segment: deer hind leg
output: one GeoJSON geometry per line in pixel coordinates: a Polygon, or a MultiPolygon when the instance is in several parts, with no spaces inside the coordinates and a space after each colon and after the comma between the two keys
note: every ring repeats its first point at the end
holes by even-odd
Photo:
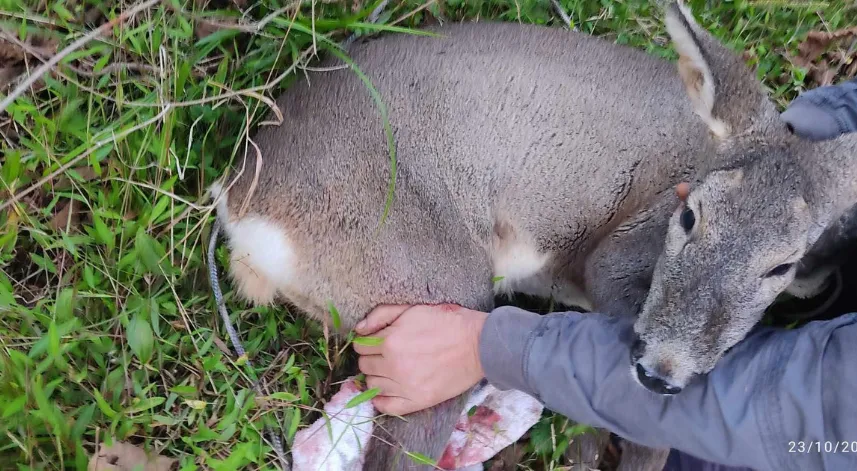
{"type": "Polygon", "coordinates": [[[624,440],[621,443],[622,452],[621,459],[617,471],[662,471],[668,458],[670,451],[669,449],[658,449],[646,447],[624,440]]]}
{"type": "Polygon", "coordinates": [[[572,467],[571,469],[589,469],[593,470],[598,469],[607,447],[610,442],[610,432],[605,429],[596,429],[595,431],[585,433],[575,437],[569,444],[564,454],[565,458],[572,467]]]}
{"type": "Polygon", "coordinates": [[[376,422],[374,434],[367,452],[363,469],[369,471],[379,470],[392,471],[427,471],[437,469],[432,466],[416,462],[407,454],[415,452],[439,461],[469,396],[469,391],[428,409],[410,414],[402,418],[390,417],[383,417],[376,422]]]}
{"type": "MultiPolygon", "coordinates": [[[[232,277],[241,295],[256,303],[270,303],[280,298],[287,300],[309,316],[320,320],[328,315],[324,308],[330,296],[342,315],[342,327],[349,330],[377,304],[410,303],[455,303],[471,309],[487,310],[491,308],[493,299],[490,282],[491,272],[484,248],[469,238],[444,237],[444,234],[456,234],[455,229],[438,231],[437,238],[423,240],[419,251],[405,257],[393,256],[386,258],[380,255],[390,240],[380,239],[376,246],[364,241],[342,248],[347,251],[363,250],[368,261],[358,268],[363,268],[358,287],[353,285],[354,279],[335,275],[347,257],[296,244],[290,238],[287,230],[270,220],[254,215],[231,220],[224,195],[218,205],[218,218],[223,224],[229,240],[232,277]],[[364,265],[382,262],[396,265],[410,276],[391,292],[385,272],[396,273],[392,267],[364,265]],[[435,267],[443,261],[455,261],[452,266],[443,270],[442,276],[422,271],[415,267],[435,267]],[[310,260],[324,270],[307,270],[304,262],[310,260]]],[[[377,419],[375,431],[366,451],[364,469],[390,471],[434,468],[416,463],[404,452],[415,452],[439,461],[469,396],[464,394],[429,409],[400,418],[384,417],[377,419]]],[[[409,240],[408,235],[391,232],[384,235],[394,243],[409,240]]]]}

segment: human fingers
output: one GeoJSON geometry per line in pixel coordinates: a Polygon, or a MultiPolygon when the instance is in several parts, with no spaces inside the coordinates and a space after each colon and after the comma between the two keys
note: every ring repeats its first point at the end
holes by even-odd
{"type": "Polygon", "coordinates": [[[352,346],[356,353],[360,355],[367,355],[376,356],[382,354],[382,348],[383,338],[373,337],[373,339],[380,339],[380,341],[373,341],[368,343],[359,341],[361,339],[356,339],[352,342],[352,346]]]}
{"type": "Polygon", "coordinates": [[[372,402],[375,409],[382,413],[389,415],[401,416],[424,409],[426,407],[421,407],[415,402],[403,397],[387,396],[380,396],[380,395],[373,398],[372,402]]]}
{"type": "Polygon", "coordinates": [[[406,310],[412,306],[409,305],[381,305],[372,310],[365,319],[358,323],[355,328],[355,332],[363,336],[372,334],[386,327],[391,324],[406,310]]]}
{"type": "Polygon", "coordinates": [[[369,389],[373,389],[377,388],[379,392],[377,396],[398,397],[400,394],[400,385],[387,377],[366,375],[366,384],[369,389]]]}
{"type": "Polygon", "coordinates": [[[359,370],[367,376],[375,376],[390,377],[387,371],[388,367],[387,362],[382,355],[367,355],[365,356],[359,356],[358,363],[359,370]]]}

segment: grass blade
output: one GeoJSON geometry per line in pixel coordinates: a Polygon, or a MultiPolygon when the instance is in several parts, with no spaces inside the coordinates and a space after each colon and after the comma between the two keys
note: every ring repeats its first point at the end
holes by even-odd
{"type": "Polygon", "coordinates": [[[352,342],[357,345],[370,346],[377,346],[382,344],[385,339],[378,337],[365,336],[363,337],[355,337],[352,342]]]}
{"type": "Polygon", "coordinates": [[[359,394],[350,400],[348,402],[345,407],[346,409],[355,407],[366,402],[371,400],[375,397],[380,393],[380,389],[376,388],[372,388],[359,394]]]}

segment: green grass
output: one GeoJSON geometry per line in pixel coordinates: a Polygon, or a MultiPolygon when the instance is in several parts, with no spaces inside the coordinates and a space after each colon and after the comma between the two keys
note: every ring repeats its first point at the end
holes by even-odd
{"type": "MultiPolygon", "coordinates": [[[[290,441],[296,430],[315,418],[324,398],[331,396],[331,382],[345,364],[344,344],[329,344],[319,326],[281,308],[251,308],[236,299],[223,281],[229,310],[237,324],[255,369],[234,361],[211,296],[204,255],[213,216],[203,197],[204,189],[243,155],[247,134],[265,118],[271,101],[295,79],[295,73],[276,80],[287,69],[297,71],[314,50],[323,55],[349,31],[369,32],[364,22],[374,4],[304,2],[299,8],[280,12],[255,33],[224,29],[205,36],[196,34],[206,21],[235,22],[241,14],[230,1],[217,1],[204,8],[182,0],[170,0],[140,15],[125,26],[71,54],[57,72],[15,102],[1,118],[0,204],[16,202],[0,212],[0,469],[83,469],[95,444],[109,436],[147,445],[155,451],[181,459],[181,469],[272,469],[275,459],[260,433],[269,424],[290,441]],[[264,377],[272,393],[282,393],[266,401],[253,397],[252,383],[264,377]]],[[[857,14],[838,3],[690,2],[703,25],[737,49],[745,49],[776,100],[782,105],[807,86],[806,71],[792,66],[782,54],[793,53],[807,31],[857,24],[857,14]]],[[[666,36],[648,1],[634,0],[618,2],[562,0],[578,29],[671,58],[666,36]]],[[[379,22],[411,29],[432,18],[516,21],[561,26],[548,1],[444,0],[429,4],[415,0],[390,3],[379,22]]],[[[80,21],[88,4],[102,4],[108,18],[128,6],[113,2],[48,1],[45,6],[0,0],[0,26],[18,37],[51,37],[63,47],[94,27],[80,21]]],[[[522,468],[543,469],[559,465],[564,447],[582,428],[547,413],[528,439],[522,468]]],[[[245,25],[258,22],[287,3],[283,0],[246,1],[245,25]]],[[[217,251],[221,271],[228,264],[224,248],[217,251]]]]}

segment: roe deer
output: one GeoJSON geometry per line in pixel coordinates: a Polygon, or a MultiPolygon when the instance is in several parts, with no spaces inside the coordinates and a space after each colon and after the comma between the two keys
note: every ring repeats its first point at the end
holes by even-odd
{"type": "MultiPolygon", "coordinates": [[[[496,293],[524,292],[615,315],[638,315],[634,330],[639,337],[628,370],[647,388],[661,394],[676,394],[696,376],[709,372],[724,352],[742,339],[795,277],[795,265],[825,230],[857,201],[857,137],[846,136],[827,142],[805,142],[791,135],[751,70],[731,51],[698,26],[685,7],[673,4],[666,8],[666,26],[680,58],[677,65],[632,48],[564,30],[518,24],[472,23],[431,28],[442,37],[390,35],[355,43],[349,55],[373,84],[386,107],[393,132],[398,166],[394,196],[386,222],[379,224],[393,173],[379,111],[363,81],[351,70],[307,71],[308,80],[296,83],[277,100],[285,120],[279,127],[264,127],[254,136],[264,162],[253,192],[253,171],[211,189],[231,248],[230,272],[239,292],[255,304],[287,301],[316,320],[329,318],[329,302],[339,309],[344,330],[350,329],[374,307],[384,303],[456,303],[472,309],[490,310],[496,293]],[[675,187],[688,181],[690,192],[678,198],[675,187]]],[[[365,470],[418,468],[398,448],[439,458],[464,401],[459,397],[405,419],[382,419],[369,447],[365,470]]],[[[663,451],[654,453],[653,470],[666,459],[663,451]]]]}

